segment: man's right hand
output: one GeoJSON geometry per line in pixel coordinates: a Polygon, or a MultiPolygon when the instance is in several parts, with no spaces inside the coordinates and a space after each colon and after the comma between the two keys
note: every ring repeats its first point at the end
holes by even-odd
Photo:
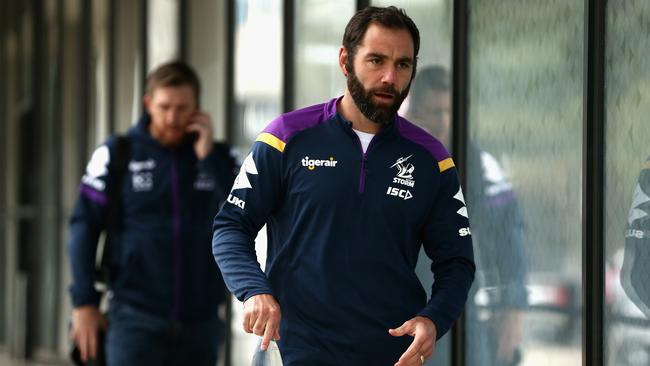
{"type": "Polygon", "coordinates": [[[91,305],[85,305],[73,309],[72,318],[72,328],[70,336],[80,350],[81,361],[86,362],[92,359],[96,359],[98,351],[99,333],[100,329],[106,330],[107,324],[105,317],[100,312],[97,306],[91,305]]]}
{"type": "Polygon", "coordinates": [[[272,339],[276,340],[280,339],[279,330],[281,315],[280,306],[273,296],[269,294],[261,294],[252,296],[244,302],[243,324],[243,328],[246,333],[252,333],[263,337],[260,348],[263,352],[267,349],[269,344],[272,339]]]}

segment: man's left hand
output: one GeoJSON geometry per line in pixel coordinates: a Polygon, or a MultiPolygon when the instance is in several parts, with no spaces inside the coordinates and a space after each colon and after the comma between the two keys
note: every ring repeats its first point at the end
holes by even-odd
{"type": "Polygon", "coordinates": [[[188,133],[194,133],[198,136],[194,144],[194,150],[199,160],[205,159],[211,151],[213,147],[213,136],[211,120],[208,114],[200,111],[197,111],[192,117],[187,129],[188,133]]]}
{"type": "Polygon", "coordinates": [[[437,332],[435,324],[428,318],[420,316],[416,316],[402,324],[401,326],[395,329],[389,329],[389,334],[396,337],[407,335],[414,337],[413,341],[409,347],[394,366],[421,366],[426,360],[432,356],[434,352],[437,332]]]}

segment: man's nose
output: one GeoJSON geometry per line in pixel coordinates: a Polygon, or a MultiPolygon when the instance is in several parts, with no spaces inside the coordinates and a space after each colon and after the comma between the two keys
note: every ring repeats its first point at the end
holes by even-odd
{"type": "Polygon", "coordinates": [[[395,67],[393,66],[389,66],[385,68],[382,79],[382,83],[393,85],[394,85],[396,81],[397,71],[395,67]]]}
{"type": "Polygon", "coordinates": [[[385,70],[384,69],[384,74],[381,80],[382,83],[387,84],[394,85],[397,80],[397,68],[394,66],[387,66],[385,70]]]}
{"type": "Polygon", "coordinates": [[[176,123],[178,118],[179,112],[174,109],[173,108],[168,111],[167,110],[166,118],[168,123],[176,123]]]}

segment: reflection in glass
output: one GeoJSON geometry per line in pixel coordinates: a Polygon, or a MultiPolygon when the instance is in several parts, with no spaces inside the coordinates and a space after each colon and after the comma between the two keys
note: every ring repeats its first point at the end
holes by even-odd
{"type": "Polygon", "coordinates": [[[259,132],[273,119],[281,113],[282,90],[282,0],[257,1],[247,0],[238,0],[236,4],[235,45],[235,120],[232,125],[234,130],[232,143],[245,152],[259,132]]]}
{"type": "Polygon", "coordinates": [[[449,66],[451,62],[452,18],[453,0],[370,0],[372,6],[395,6],[399,8],[403,8],[419,28],[421,39],[421,45],[419,55],[418,65],[437,64],[449,66]]]}
{"type": "MultiPolygon", "coordinates": [[[[429,65],[437,64],[448,68],[451,63],[451,41],[453,0],[448,0],[373,0],[370,5],[379,6],[387,6],[392,5],[405,9],[406,13],[414,20],[420,32],[421,41],[418,59],[418,73],[429,65]]],[[[427,95],[416,96],[417,93],[412,86],[410,94],[403,104],[399,113],[430,132],[435,134],[430,125],[428,112],[421,110],[433,102],[440,101],[447,104],[439,107],[446,109],[441,113],[446,113],[447,136],[451,138],[450,113],[451,101],[448,96],[449,86],[447,81],[447,86],[442,94],[447,95],[446,99],[431,98],[427,95]],[[415,110],[410,108],[416,98],[420,99],[415,104],[419,107],[418,112],[425,112],[424,116],[416,115],[415,110]]],[[[426,362],[426,366],[446,366],[451,364],[451,332],[436,343],[435,355],[426,362]]],[[[433,278],[431,271],[431,261],[421,249],[415,271],[428,295],[430,297],[433,278]]]]}
{"type": "Polygon", "coordinates": [[[605,246],[606,256],[605,277],[605,322],[604,339],[606,364],[612,366],[637,366],[650,364],[650,287],[650,198],[650,132],[647,127],[647,117],[650,113],[650,63],[647,56],[650,49],[650,40],[647,36],[650,25],[650,3],[643,0],[628,1],[610,0],[607,5],[606,74],[606,106],[605,207],[605,246]]]}
{"type": "Polygon", "coordinates": [[[323,102],[337,96],[342,95],[345,84],[345,80],[338,66],[338,54],[346,24],[355,11],[355,1],[304,0],[296,2],[295,38],[296,44],[296,63],[295,78],[296,82],[295,107],[299,108],[323,102]]]}
{"type": "MultiPolygon", "coordinates": [[[[451,93],[449,73],[445,67],[436,65],[420,68],[412,84],[406,118],[428,131],[442,142],[448,150],[450,150],[452,129],[451,120],[451,93]]],[[[431,273],[431,261],[421,249],[421,251],[416,268],[416,272],[427,292],[427,296],[431,296],[431,287],[433,283],[433,277],[431,273]]],[[[450,336],[445,336],[436,343],[436,355],[428,361],[426,365],[450,365],[450,336]]]]}
{"type": "Polygon", "coordinates": [[[466,195],[474,243],[477,270],[472,297],[468,300],[466,329],[468,365],[579,365],[581,361],[581,247],[582,87],[584,1],[575,0],[560,2],[507,1],[470,1],[469,81],[469,133],[466,195]]]}
{"type": "MultiPolygon", "coordinates": [[[[233,130],[231,143],[237,148],[242,156],[246,155],[252,143],[263,128],[281,113],[282,93],[282,8],[283,2],[279,0],[236,0],[235,5],[235,75],[234,86],[235,92],[234,121],[230,124],[233,130]]],[[[250,364],[258,344],[258,337],[244,333],[241,326],[243,317],[243,306],[236,298],[232,299],[232,320],[230,324],[232,335],[231,364],[236,365],[246,365],[250,364]]],[[[256,242],[256,251],[259,259],[263,263],[266,257],[266,227],[260,230],[256,242]]]]}

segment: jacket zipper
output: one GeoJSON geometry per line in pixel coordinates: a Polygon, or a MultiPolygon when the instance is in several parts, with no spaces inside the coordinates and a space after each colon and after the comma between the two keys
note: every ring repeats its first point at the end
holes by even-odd
{"type": "Polygon", "coordinates": [[[179,184],[178,167],[176,155],[172,151],[171,168],[172,204],[173,236],[172,245],[172,264],[173,286],[172,309],[171,318],[178,321],[180,309],[181,275],[182,265],[180,237],[181,227],[180,204],[179,184]]]}
{"type": "Polygon", "coordinates": [[[353,135],[356,140],[360,150],[362,159],[361,161],[360,172],[358,187],[358,193],[365,193],[365,187],[367,174],[367,170],[366,165],[367,165],[368,153],[375,142],[377,137],[383,130],[376,134],[371,140],[365,152],[363,151],[363,147],[361,143],[360,137],[354,131],[352,127],[352,123],[346,120],[339,114],[338,116],[340,120],[344,122],[349,131],[349,133],[353,135]]]}
{"type": "Polygon", "coordinates": [[[365,152],[363,152],[363,147],[361,143],[360,139],[358,135],[352,131],[354,134],[357,140],[359,148],[362,154],[362,158],[361,163],[358,190],[359,193],[364,193],[365,189],[367,170],[366,166],[367,162],[367,154],[370,150],[371,146],[372,146],[375,139],[374,137],[370,142],[365,152]]]}
{"type": "Polygon", "coordinates": [[[366,153],[363,153],[361,164],[361,169],[360,174],[358,192],[362,194],[365,190],[365,184],[367,171],[365,165],[366,165],[367,157],[366,153]]]}

